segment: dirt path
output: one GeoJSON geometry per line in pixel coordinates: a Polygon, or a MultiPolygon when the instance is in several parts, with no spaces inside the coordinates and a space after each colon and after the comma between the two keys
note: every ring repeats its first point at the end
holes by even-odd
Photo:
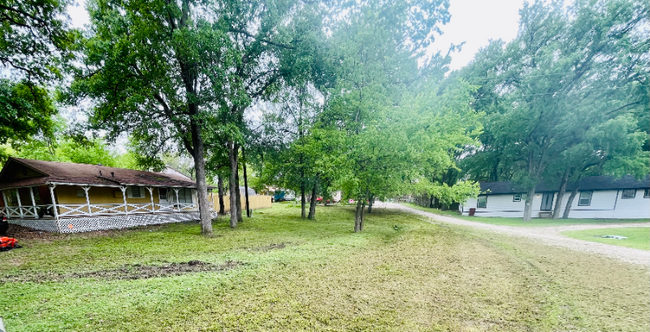
{"type": "Polygon", "coordinates": [[[560,234],[561,232],[571,230],[579,230],[622,227],[649,227],[650,223],[634,223],[599,225],[576,225],[541,227],[518,227],[495,225],[469,221],[452,217],[439,215],[415,209],[394,203],[381,203],[380,207],[405,211],[427,217],[434,220],[456,225],[465,226],[497,232],[510,235],[529,238],[541,241],[547,244],[585,252],[598,254],[631,263],[650,266],[650,251],[586,241],[570,238],[560,234]]]}

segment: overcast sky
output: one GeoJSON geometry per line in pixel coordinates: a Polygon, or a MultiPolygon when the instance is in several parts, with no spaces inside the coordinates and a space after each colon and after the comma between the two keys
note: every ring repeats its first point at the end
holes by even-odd
{"type": "MultiPolygon", "coordinates": [[[[458,44],[465,42],[461,52],[452,54],[451,69],[459,69],[471,61],[475,53],[482,47],[487,46],[490,40],[502,39],[507,42],[515,38],[518,30],[518,14],[525,0],[500,0],[496,1],[476,0],[450,0],[450,7],[451,19],[449,23],[442,27],[443,35],[438,37],[431,48],[431,52],[440,51],[445,54],[451,44],[458,44]]],[[[84,7],[85,0],[78,0],[79,5],[69,7],[69,13],[74,27],[82,27],[90,21],[84,7]]]]}

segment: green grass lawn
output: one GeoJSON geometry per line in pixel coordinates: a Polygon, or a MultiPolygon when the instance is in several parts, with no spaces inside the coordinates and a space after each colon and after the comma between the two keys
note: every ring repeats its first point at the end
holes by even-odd
{"type": "Polygon", "coordinates": [[[475,217],[464,216],[455,211],[444,211],[437,209],[425,208],[415,204],[407,203],[403,203],[403,205],[420,210],[442,215],[446,216],[450,216],[465,220],[484,223],[488,224],[508,226],[531,227],[559,226],[566,225],[595,224],[628,223],[634,223],[649,222],[650,220],[646,219],[576,219],[572,218],[566,219],[546,219],[534,218],[528,222],[524,222],[522,218],[485,217],[475,217]]]}
{"type": "Polygon", "coordinates": [[[578,239],[583,240],[602,243],[611,244],[633,248],[646,250],[650,250],[650,227],[628,227],[626,228],[616,228],[598,229],[575,231],[567,231],[561,233],[567,236],[578,239]],[[603,238],[604,235],[618,235],[627,237],[627,239],[619,239],[603,238]]]}
{"type": "Polygon", "coordinates": [[[270,209],[258,211],[235,230],[231,230],[225,217],[214,223],[215,237],[201,237],[198,224],[173,224],[128,230],[53,236],[20,240],[24,248],[0,253],[0,313],[9,331],[449,331],[647,331],[650,327],[648,272],[645,268],[591,255],[540,245],[526,240],[450,226],[430,224],[413,215],[381,209],[366,217],[366,229],[361,233],[352,233],[354,212],[351,207],[318,207],[317,221],[301,220],[299,208],[277,203],[270,209]],[[210,267],[201,272],[186,271],[167,273],[165,269],[194,260],[193,267],[210,267]]]}

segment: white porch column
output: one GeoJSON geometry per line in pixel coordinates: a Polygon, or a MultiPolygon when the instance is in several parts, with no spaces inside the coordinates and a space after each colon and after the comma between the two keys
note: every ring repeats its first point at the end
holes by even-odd
{"type": "Polygon", "coordinates": [[[177,211],[180,211],[181,210],[179,198],[178,193],[179,189],[177,188],[173,188],[173,189],[175,193],[177,205],[177,211]]]}
{"type": "Polygon", "coordinates": [[[127,187],[122,186],[120,189],[121,190],[123,195],[124,211],[125,214],[128,214],[127,196],[127,187]]]}
{"type": "Polygon", "coordinates": [[[9,208],[8,202],[6,196],[6,194],[7,190],[3,190],[2,193],[4,204],[6,211],[7,216],[9,213],[9,211],[8,206],[9,208]]]}
{"type": "Polygon", "coordinates": [[[21,202],[19,188],[16,189],[17,200],[19,208],[20,216],[22,219],[24,216],[24,214],[22,208],[22,204],[21,202]]]}
{"type": "Polygon", "coordinates": [[[151,202],[151,212],[154,213],[155,213],[155,207],[153,197],[153,188],[151,187],[146,187],[150,194],[151,202]]]}
{"type": "Polygon", "coordinates": [[[87,205],[88,213],[90,215],[92,215],[91,205],[90,204],[88,190],[89,192],[90,187],[86,186],[83,186],[82,189],[84,190],[85,194],[86,201],[87,205]]]}
{"type": "Polygon", "coordinates": [[[59,221],[58,210],[57,212],[56,197],[54,191],[56,185],[52,184],[51,183],[48,187],[50,192],[52,204],[52,208],[55,220],[57,221],[57,227],[59,234],[62,231],[60,227],[59,221]]]}
{"type": "Polygon", "coordinates": [[[34,214],[35,219],[38,219],[38,212],[36,206],[35,198],[33,192],[33,188],[36,188],[34,187],[29,187],[30,195],[32,203],[34,214]]]}

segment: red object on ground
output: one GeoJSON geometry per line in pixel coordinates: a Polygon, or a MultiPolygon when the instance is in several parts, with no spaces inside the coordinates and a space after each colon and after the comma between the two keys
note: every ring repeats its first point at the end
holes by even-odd
{"type": "Polygon", "coordinates": [[[469,216],[474,216],[476,211],[476,208],[470,208],[469,212],[469,216]]]}
{"type": "Polygon", "coordinates": [[[0,237],[0,250],[7,250],[19,247],[17,242],[19,242],[14,238],[4,237],[0,237]]]}

